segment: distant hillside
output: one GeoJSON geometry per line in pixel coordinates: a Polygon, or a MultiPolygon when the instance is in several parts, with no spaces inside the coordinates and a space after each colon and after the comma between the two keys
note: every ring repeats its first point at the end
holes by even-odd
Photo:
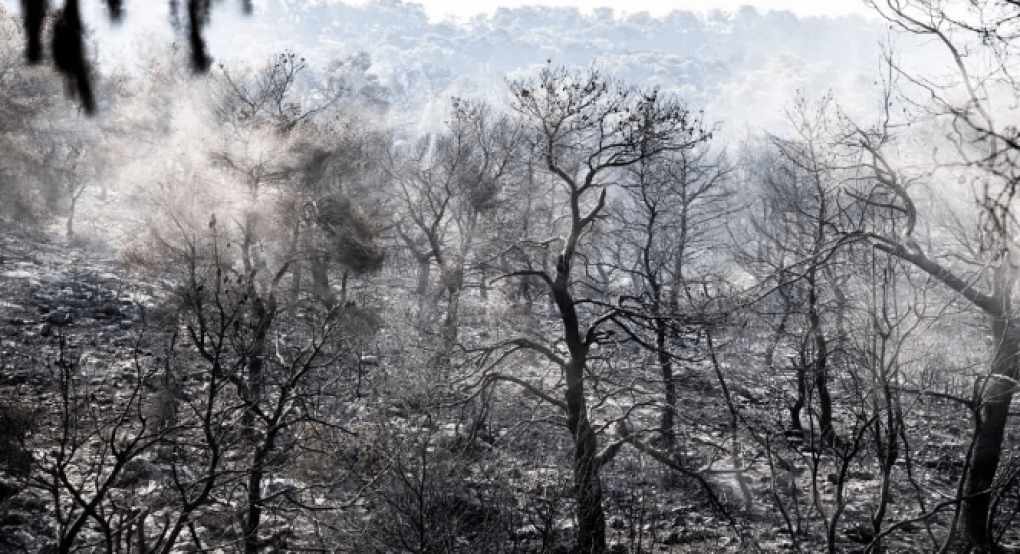
{"type": "Polygon", "coordinates": [[[444,78],[416,91],[424,99],[437,84],[445,86],[446,94],[464,95],[501,93],[504,79],[543,64],[587,65],[594,63],[631,83],[656,86],[684,95],[693,106],[706,108],[709,120],[726,120],[726,134],[742,135],[744,125],[772,127],[783,119],[783,111],[797,91],[813,98],[832,90],[844,105],[872,108],[883,26],[856,16],[833,18],[799,18],[788,12],[761,13],[748,7],[735,14],[716,12],[707,16],[678,11],[662,19],[640,14],[617,19],[608,8],[588,16],[572,8],[535,7],[499,10],[493,17],[478,17],[466,25],[430,24],[421,6],[382,1],[358,8],[341,4],[274,0],[258,7],[252,19],[223,12],[210,31],[210,48],[221,60],[260,60],[274,52],[289,47],[319,65],[336,56],[367,52],[382,83],[390,84],[403,71],[428,69],[444,78]]]}

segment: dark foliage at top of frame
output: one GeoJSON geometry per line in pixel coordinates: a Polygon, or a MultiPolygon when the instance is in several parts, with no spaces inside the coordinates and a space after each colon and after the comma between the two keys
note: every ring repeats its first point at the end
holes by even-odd
{"type": "MultiPolygon", "coordinates": [[[[65,0],[63,8],[56,14],[51,40],[51,54],[55,66],[68,80],[69,88],[78,98],[87,114],[94,115],[96,108],[90,77],[90,70],[85,53],[84,32],[77,0],[65,0]]],[[[202,31],[209,19],[212,0],[187,0],[188,38],[191,55],[192,69],[200,74],[206,72],[211,64],[202,31]]],[[[26,59],[31,64],[41,63],[43,57],[42,31],[49,0],[22,0],[22,15],[26,38],[26,59]]],[[[122,0],[105,0],[111,21],[118,23],[122,21],[124,12],[122,0]]],[[[178,27],[179,0],[168,0],[172,19],[178,27]]],[[[249,14],[253,11],[252,0],[241,0],[244,13],[249,14]]]]}

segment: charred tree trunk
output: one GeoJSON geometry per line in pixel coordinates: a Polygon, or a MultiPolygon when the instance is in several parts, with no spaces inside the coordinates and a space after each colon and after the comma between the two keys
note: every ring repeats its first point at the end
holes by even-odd
{"type": "Polygon", "coordinates": [[[268,456],[274,446],[274,436],[273,429],[270,429],[265,442],[255,450],[248,479],[247,506],[244,523],[244,554],[259,554],[262,546],[258,536],[263,508],[262,482],[265,475],[265,468],[268,456]]]}
{"type": "Polygon", "coordinates": [[[877,419],[875,425],[875,433],[877,446],[879,451],[880,481],[880,490],[877,507],[871,517],[872,529],[876,538],[874,542],[874,552],[882,552],[881,531],[888,507],[893,501],[892,486],[893,482],[892,473],[898,458],[899,427],[902,421],[902,415],[899,410],[892,407],[893,399],[889,396],[891,389],[887,381],[884,387],[887,421],[884,432],[882,431],[881,419],[877,419]]]}
{"type": "Polygon", "coordinates": [[[802,411],[806,404],[808,391],[807,382],[808,382],[807,371],[808,366],[804,352],[801,351],[796,367],[796,399],[789,409],[791,418],[791,431],[803,439],[804,431],[801,416],[802,411]]]}
{"type": "Polygon", "coordinates": [[[329,259],[324,255],[316,255],[311,258],[311,273],[316,299],[328,310],[332,309],[336,304],[336,298],[330,286],[328,274],[328,267],[329,259]]]}
{"type": "Polygon", "coordinates": [[[74,237],[74,223],[76,206],[77,200],[77,196],[72,196],[70,204],[69,212],[66,224],[66,238],[71,241],[74,237]]]}
{"type": "Polygon", "coordinates": [[[992,487],[1001,457],[1005,427],[1009,417],[1009,407],[1016,390],[1017,379],[1020,375],[1020,319],[1012,314],[1012,296],[1017,280],[1015,266],[1008,258],[995,268],[991,294],[984,294],[976,290],[972,285],[918,251],[909,249],[896,242],[875,243],[876,248],[908,261],[958,292],[987,314],[995,350],[988,376],[975,382],[975,430],[961,492],[956,531],[972,553],[994,553],[1000,551],[991,532],[991,511],[992,487]]]}
{"type": "Polygon", "coordinates": [[[838,437],[834,431],[832,412],[832,400],[828,384],[828,349],[826,340],[819,331],[815,338],[816,356],[814,370],[814,380],[819,399],[819,422],[822,444],[828,446],[832,446],[838,443],[838,437]]]}
{"type": "Polygon", "coordinates": [[[71,240],[75,237],[74,225],[78,201],[83,195],[87,187],[85,185],[77,184],[72,189],[72,193],[70,197],[70,203],[68,217],[66,224],[66,239],[71,240]]]}
{"type": "Polygon", "coordinates": [[[676,443],[675,416],[676,403],[677,399],[673,372],[672,359],[667,349],[668,330],[665,322],[660,320],[657,324],[656,333],[656,342],[657,356],[662,372],[665,405],[661,414],[660,431],[662,435],[664,449],[672,453],[676,443]]]}
{"type": "Polygon", "coordinates": [[[268,302],[259,296],[251,286],[249,294],[252,299],[253,332],[247,354],[246,369],[247,374],[241,392],[242,398],[248,407],[244,420],[245,431],[248,436],[254,436],[254,409],[261,401],[264,377],[263,369],[267,347],[269,330],[275,317],[275,304],[271,297],[268,302]]]}
{"type": "Polygon", "coordinates": [[[442,280],[448,295],[447,309],[444,320],[444,346],[452,348],[457,339],[458,333],[458,320],[459,302],[463,286],[463,267],[457,260],[450,260],[442,266],[442,280]]]}
{"type": "Polygon", "coordinates": [[[427,296],[430,282],[431,272],[431,264],[433,256],[433,251],[429,248],[435,243],[430,241],[428,245],[423,245],[409,234],[405,230],[402,224],[397,224],[396,229],[398,234],[404,242],[418,266],[416,291],[420,300],[424,300],[427,296]]]}
{"type": "Polygon", "coordinates": [[[431,262],[431,254],[420,256],[415,252],[415,258],[418,265],[416,293],[421,297],[427,297],[430,282],[431,262]]]}
{"type": "Polygon", "coordinates": [[[575,301],[569,290],[569,257],[561,256],[557,265],[556,278],[552,285],[552,295],[563,323],[569,358],[564,367],[566,382],[565,400],[567,409],[566,422],[574,442],[574,490],[578,523],[577,538],[577,551],[582,554],[600,554],[606,551],[605,526],[598,454],[598,439],[588,417],[584,387],[585,372],[589,346],[581,335],[575,301]]]}
{"type": "Polygon", "coordinates": [[[963,538],[974,552],[985,553],[1000,552],[991,533],[991,503],[993,482],[1001,457],[1004,432],[1009,415],[1009,407],[1016,389],[1016,380],[1019,373],[1017,364],[1020,353],[1020,321],[1012,317],[993,318],[992,327],[994,341],[997,347],[991,366],[991,374],[976,389],[977,402],[975,434],[963,490],[964,501],[961,506],[960,526],[963,538]]]}
{"type": "Polygon", "coordinates": [[[349,285],[350,271],[345,269],[341,273],[340,290],[340,306],[347,306],[348,302],[349,292],[349,285]]]}
{"type": "Polygon", "coordinates": [[[137,532],[137,536],[138,554],[147,554],[146,542],[147,543],[145,527],[145,521],[147,514],[143,511],[139,516],[136,526],[137,532]]]}
{"type": "Polygon", "coordinates": [[[483,302],[488,300],[488,293],[489,285],[487,281],[487,269],[485,265],[483,265],[479,268],[480,274],[479,287],[479,291],[480,297],[483,302]]]}
{"type": "Polygon", "coordinates": [[[457,342],[459,333],[459,305],[463,284],[463,272],[461,267],[451,262],[441,265],[441,279],[448,297],[445,315],[440,333],[438,348],[431,362],[431,366],[446,370],[450,368],[453,350],[457,342]]]}
{"type": "Polygon", "coordinates": [[[819,423],[822,445],[829,446],[836,444],[838,438],[833,427],[832,414],[832,402],[829,390],[827,368],[829,355],[828,344],[822,327],[818,296],[817,268],[813,268],[807,273],[808,291],[808,317],[813,348],[812,374],[814,387],[818,394],[819,402],[819,423]]]}
{"type": "MultiPolygon", "coordinates": [[[[292,271],[290,297],[290,316],[293,317],[296,313],[297,306],[300,299],[300,294],[302,283],[302,275],[303,263],[297,262],[292,264],[292,271]]],[[[291,259],[297,260],[299,256],[299,249],[303,246],[306,252],[311,250],[309,238],[303,237],[300,231],[301,227],[301,223],[299,219],[295,223],[292,229],[291,241],[289,246],[291,259]]]]}
{"type": "Polygon", "coordinates": [[[261,523],[262,501],[261,486],[264,474],[264,462],[273,440],[270,434],[262,445],[258,444],[256,430],[255,409],[262,400],[264,380],[264,366],[270,328],[276,315],[276,304],[272,293],[267,301],[259,296],[253,286],[249,289],[253,299],[253,310],[254,327],[246,366],[247,372],[245,387],[242,395],[247,406],[243,421],[245,437],[252,442],[252,465],[249,471],[243,541],[245,554],[259,554],[258,529],[261,523]]]}

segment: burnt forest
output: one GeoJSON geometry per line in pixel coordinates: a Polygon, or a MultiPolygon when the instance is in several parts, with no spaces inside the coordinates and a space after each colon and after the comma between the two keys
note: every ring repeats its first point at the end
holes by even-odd
{"type": "Polygon", "coordinates": [[[871,16],[807,17],[776,11],[637,13],[545,7],[506,8],[466,21],[429,19],[420,5],[384,0],[353,6],[331,1],[0,1],[0,553],[303,553],[1020,553],[1020,431],[1012,405],[1020,373],[1020,203],[1020,8],[1014,0],[864,0],[871,16]]]}

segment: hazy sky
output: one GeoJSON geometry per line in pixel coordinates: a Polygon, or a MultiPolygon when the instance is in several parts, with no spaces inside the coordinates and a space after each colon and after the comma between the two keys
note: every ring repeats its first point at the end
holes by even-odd
{"type": "MultiPolygon", "coordinates": [[[[451,16],[459,20],[467,20],[479,14],[491,15],[499,7],[518,7],[528,5],[566,6],[575,7],[586,13],[598,7],[611,7],[619,14],[628,14],[647,12],[654,16],[660,16],[676,10],[701,12],[719,9],[726,11],[735,11],[745,5],[752,5],[762,11],[773,10],[787,10],[803,16],[834,16],[850,14],[872,15],[871,11],[864,5],[864,0],[629,0],[622,2],[615,0],[499,0],[495,1],[461,0],[422,0],[414,3],[422,5],[431,20],[441,21],[451,16]]],[[[129,12],[140,10],[154,12],[166,12],[166,2],[158,0],[126,0],[125,4],[129,12]]],[[[3,5],[15,11],[20,11],[19,0],[0,0],[3,5]]],[[[100,0],[87,0],[81,3],[86,11],[90,11],[90,4],[100,4],[100,0]]],[[[371,0],[347,0],[347,4],[362,5],[371,0]]],[[[303,0],[289,0],[297,4],[303,0]]],[[[228,3],[237,3],[236,0],[228,0],[228,3]]],[[[58,5],[61,1],[57,0],[52,3],[58,5]]]]}
{"type": "MultiPolygon", "coordinates": [[[[468,19],[480,13],[491,14],[499,7],[515,7],[539,4],[543,5],[576,7],[585,12],[604,6],[611,7],[618,12],[629,13],[648,12],[654,16],[660,16],[676,10],[693,11],[709,11],[715,9],[734,12],[744,5],[753,5],[761,11],[774,10],[787,10],[803,16],[834,16],[850,14],[872,15],[871,10],[866,7],[863,0],[629,0],[622,2],[611,0],[555,0],[551,1],[519,0],[502,0],[495,2],[480,2],[473,0],[426,0],[414,3],[422,4],[430,19],[441,20],[450,15],[460,19],[468,19]]],[[[364,4],[364,0],[349,3],[364,4]]]]}

